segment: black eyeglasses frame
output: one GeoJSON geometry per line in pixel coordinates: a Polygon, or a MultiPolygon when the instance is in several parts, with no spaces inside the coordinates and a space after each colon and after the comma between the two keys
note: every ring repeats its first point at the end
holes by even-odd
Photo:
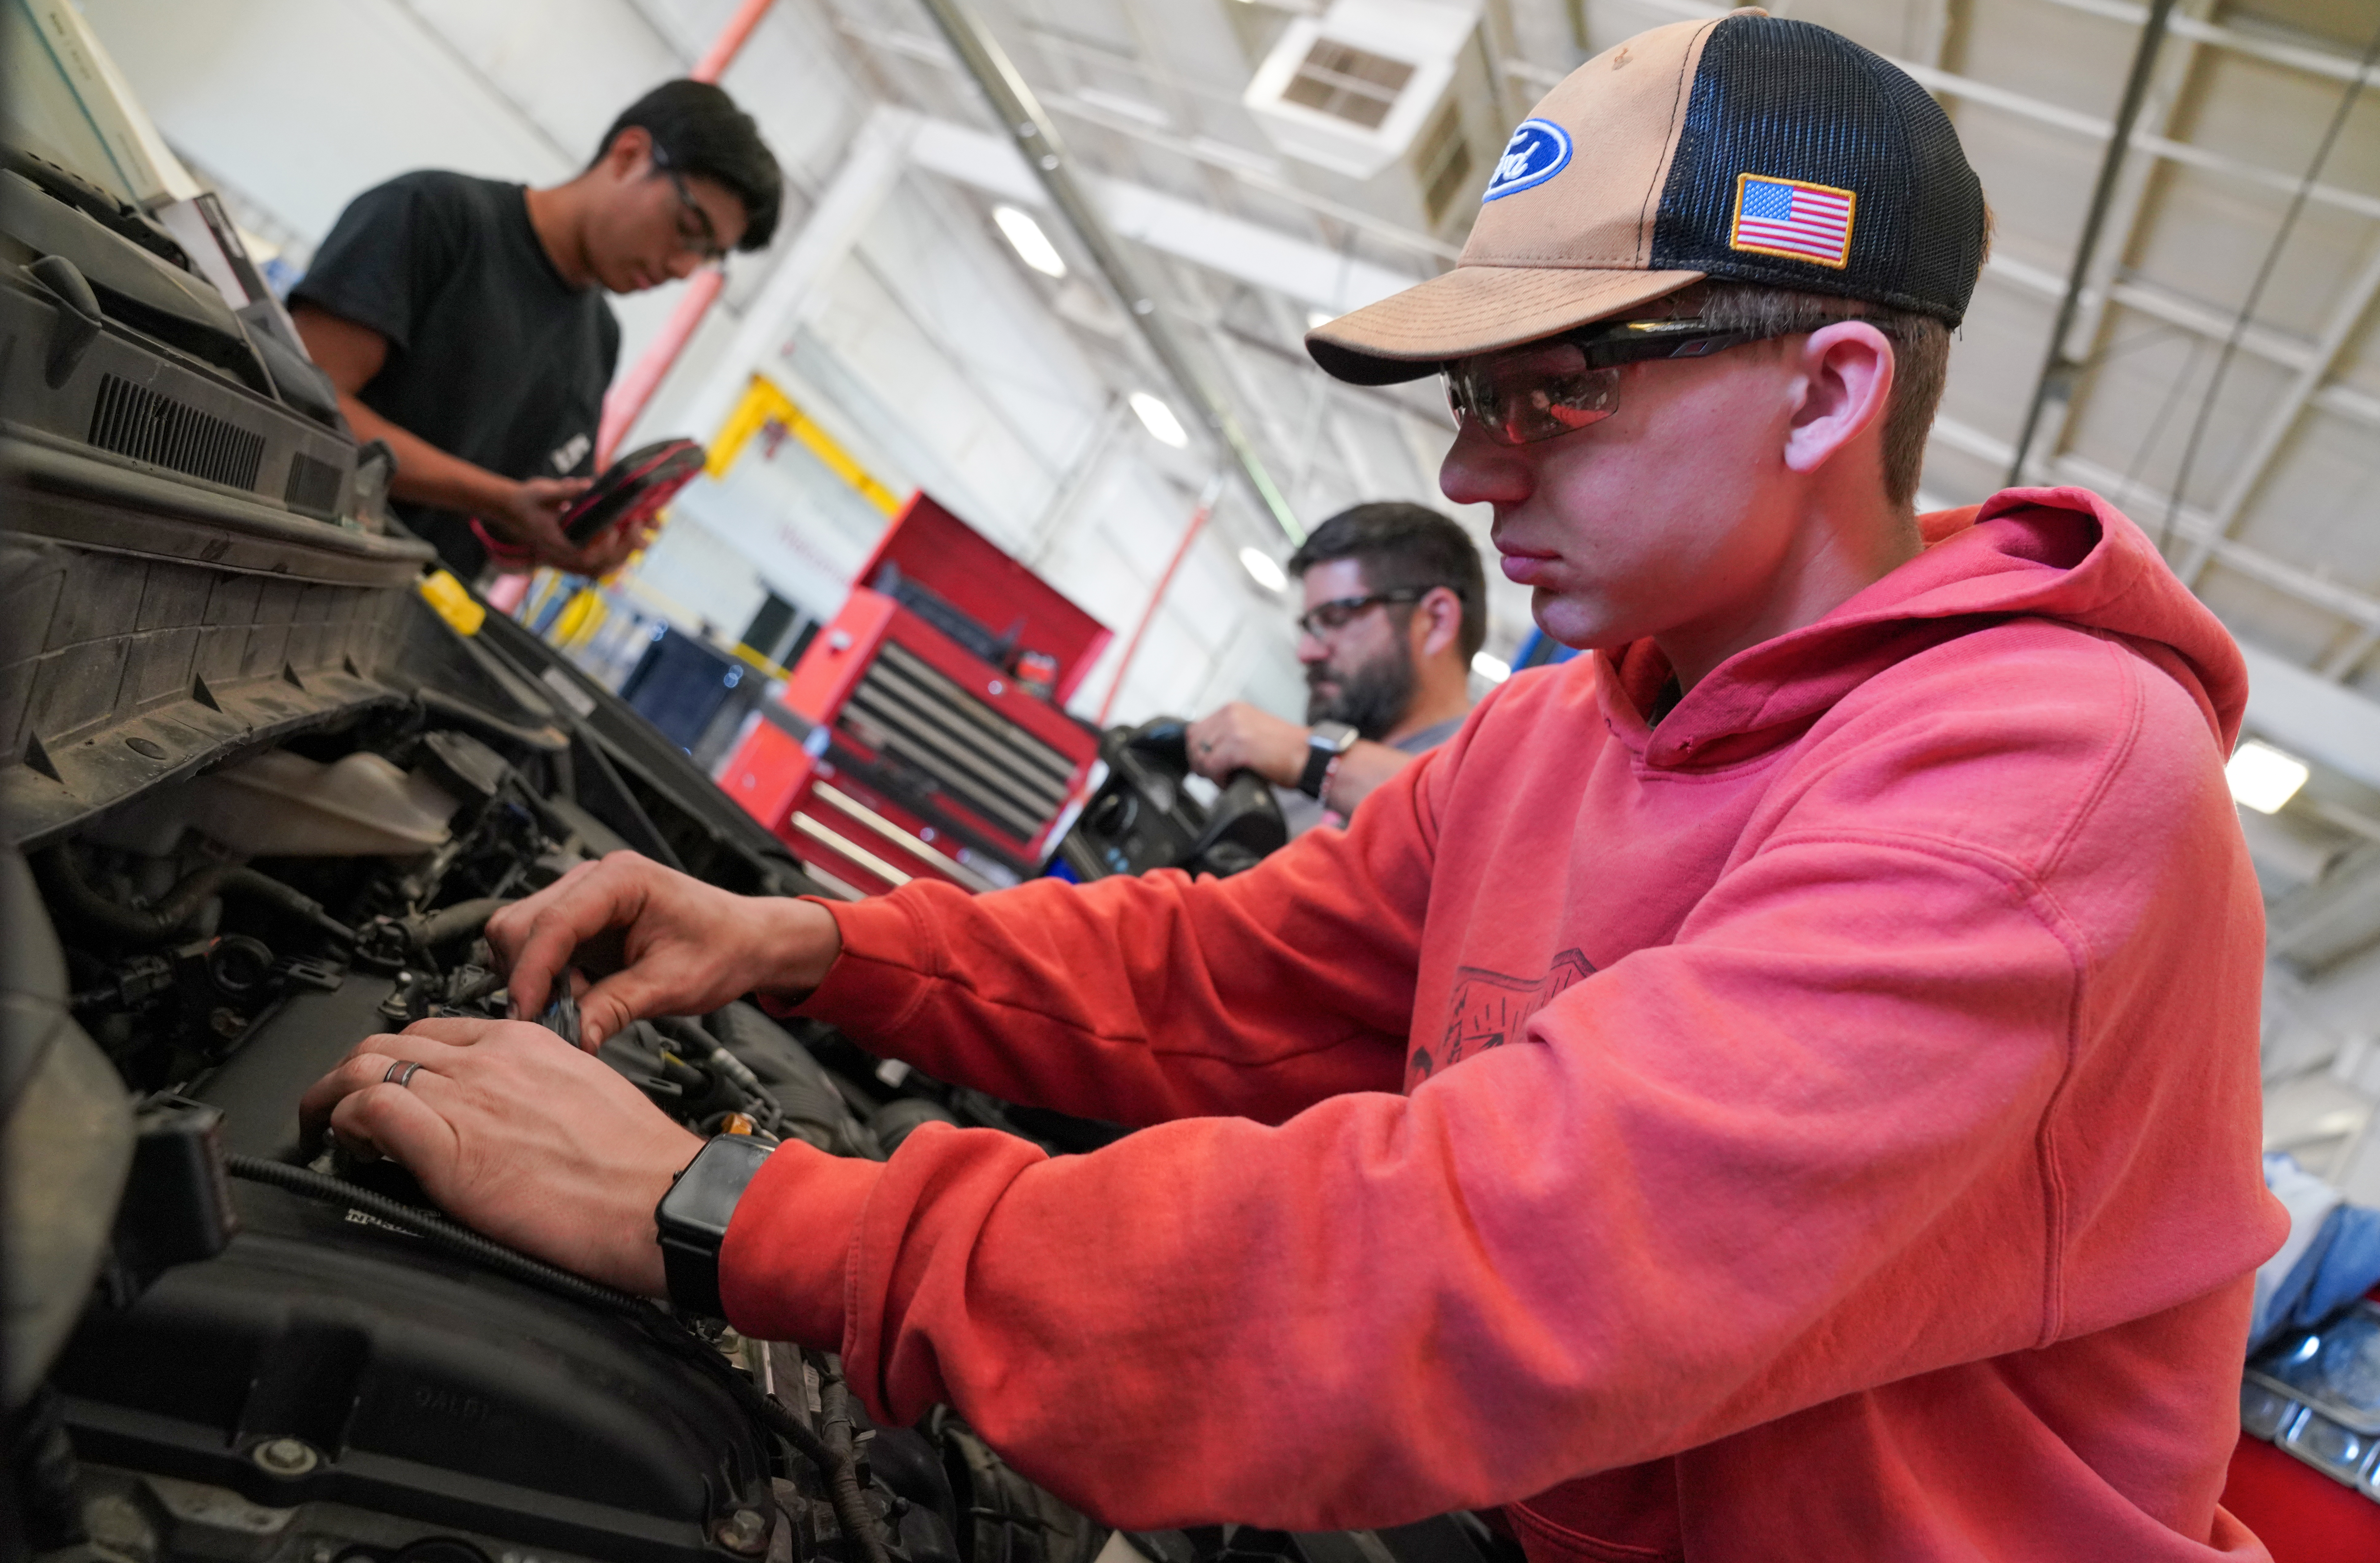
{"type": "Polygon", "coordinates": [[[1410,604],[1419,600],[1437,586],[1401,588],[1331,600],[1304,611],[1294,622],[1301,635],[1321,639],[1341,631],[1357,616],[1376,606],[1410,604]],[[1337,613],[1338,623],[1318,628],[1314,622],[1318,615],[1337,613]]]}
{"type": "Polygon", "coordinates": [[[677,226],[680,247],[698,255],[705,266],[724,266],[730,252],[718,243],[716,229],[708,212],[695,197],[686,177],[675,166],[666,150],[656,141],[651,148],[651,162],[669,180],[684,212],[692,216],[699,228],[699,236],[686,233],[683,222],[677,226]]]}

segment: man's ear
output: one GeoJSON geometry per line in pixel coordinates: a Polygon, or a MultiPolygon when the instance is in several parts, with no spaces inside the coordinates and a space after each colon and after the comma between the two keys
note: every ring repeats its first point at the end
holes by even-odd
{"type": "Polygon", "coordinates": [[[1460,598],[1450,588],[1434,587],[1417,601],[1415,623],[1422,636],[1416,650],[1421,658],[1434,657],[1459,648],[1463,611],[1460,598]]]}
{"type": "Polygon", "coordinates": [[[1840,321],[1810,334],[1803,343],[1798,369],[1798,400],[1791,414],[1783,454],[1788,469],[1813,474],[1880,424],[1891,394],[1895,366],[1892,344],[1878,329],[1864,321],[1840,321]]]}
{"type": "Polygon", "coordinates": [[[600,164],[614,179],[624,181],[641,176],[649,164],[654,142],[650,133],[643,127],[630,126],[622,129],[609,146],[600,164]]]}

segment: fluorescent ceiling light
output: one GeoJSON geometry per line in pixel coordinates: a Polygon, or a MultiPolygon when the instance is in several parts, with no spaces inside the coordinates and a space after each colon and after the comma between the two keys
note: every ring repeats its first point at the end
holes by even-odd
{"type": "Polygon", "coordinates": [[[1067,270],[1065,263],[1033,217],[1020,209],[1004,204],[994,207],[994,221],[1024,262],[1034,270],[1054,278],[1064,277],[1067,270]]]}
{"type": "Polygon", "coordinates": [[[1471,663],[1472,672],[1492,684],[1500,684],[1510,677],[1512,670],[1507,662],[1482,650],[1475,654],[1471,663]]]}
{"type": "Polygon", "coordinates": [[[1329,323],[1338,317],[1330,312],[1318,310],[1309,310],[1307,317],[1309,330],[1318,329],[1329,323]]]}
{"type": "Polygon", "coordinates": [[[2268,815],[2276,812],[2292,798],[2309,778],[2309,768],[2298,759],[2257,741],[2241,742],[2226,767],[2226,778],[2231,794],[2240,805],[2268,815]]]}
{"type": "Polygon", "coordinates": [[[1252,546],[1244,548],[1239,554],[1240,561],[1252,577],[1269,590],[1276,593],[1285,590],[1288,579],[1280,563],[1260,550],[1252,546]]]}
{"type": "Polygon", "coordinates": [[[1171,407],[1163,401],[1147,393],[1135,392],[1129,396],[1129,404],[1149,433],[1163,443],[1177,449],[1187,447],[1188,435],[1171,407]]]}

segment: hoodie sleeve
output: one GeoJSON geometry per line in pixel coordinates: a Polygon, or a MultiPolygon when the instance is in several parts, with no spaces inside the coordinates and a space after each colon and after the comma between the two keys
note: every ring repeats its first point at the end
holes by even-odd
{"type": "Polygon", "coordinates": [[[1418,763],[1368,801],[1356,831],[1312,830],[1252,870],[1227,879],[1194,879],[1171,870],[1075,886],[1049,879],[976,898],[945,885],[917,880],[887,897],[832,905],[844,946],[825,984],[797,1010],[938,1076],[1020,1103],[1142,1125],[1196,1114],[1234,1114],[1273,1122],[1338,1092],[1398,1088],[1428,886],[1432,830],[1418,763]]]}
{"type": "MultiPolygon", "coordinates": [[[[790,1329],[839,1350],[871,1413],[903,1424],[946,1399],[1031,1478],[1116,1525],[1148,1529],[1229,1517],[1296,1531],[1378,1524],[1525,1497],[1576,1475],[1667,1455],[1861,1388],[2041,1342],[2052,1290],[2037,1130],[2062,1075],[2078,1008],[2078,963],[2030,882],[1984,855],[1832,835],[1774,842],[1722,878],[1671,944],[1625,957],[1539,1011],[1523,1041],[1466,1060],[1402,1097],[1367,1090],[1330,1097],[1278,1124],[1204,1118],[1162,1124],[1093,1155],[1053,1159],[996,1133],[925,1129],[883,1167],[777,1156],[738,1209],[722,1266],[729,1313],[747,1333],[790,1329]]],[[[1326,969],[1284,955],[1271,887],[1200,904],[1184,885],[1119,897],[1110,925],[1149,935],[1173,957],[1256,962],[1262,982],[1313,981],[1330,1011],[1385,1025],[1326,969]]],[[[911,982],[899,1020],[975,1015],[983,965],[911,982]]],[[[1362,816],[1343,848],[1295,854],[1293,869],[1411,868],[1362,816]]],[[[1126,1008],[1025,1022],[1032,1038],[1128,1030],[1148,1012],[1126,1008]]],[[[1188,990],[1179,1012],[1211,1041],[1248,979],[1188,990]]],[[[1153,1083],[1178,1068],[1082,1047],[1068,1055],[1153,1083]]],[[[1362,928],[1365,972],[1403,943],[1362,928]]],[[[995,917],[1003,941],[1049,938],[995,917]]]]}

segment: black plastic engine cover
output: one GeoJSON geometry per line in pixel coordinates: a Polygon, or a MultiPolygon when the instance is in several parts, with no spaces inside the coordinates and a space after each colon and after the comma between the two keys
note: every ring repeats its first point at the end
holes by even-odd
{"type": "Polygon", "coordinates": [[[218,1258],[171,1270],[125,1310],[92,1309],[55,1372],[76,1445],[84,1458],[231,1488],[260,1505],[336,1502],[537,1545],[623,1559],[722,1558],[712,1528],[738,1508],[771,1512],[765,1447],[728,1395],[620,1321],[480,1269],[414,1237],[271,1188],[236,1185],[245,1230],[218,1258]],[[291,1460],[286,1439],[302,1440],[314,1458],[291,1460]]]}

